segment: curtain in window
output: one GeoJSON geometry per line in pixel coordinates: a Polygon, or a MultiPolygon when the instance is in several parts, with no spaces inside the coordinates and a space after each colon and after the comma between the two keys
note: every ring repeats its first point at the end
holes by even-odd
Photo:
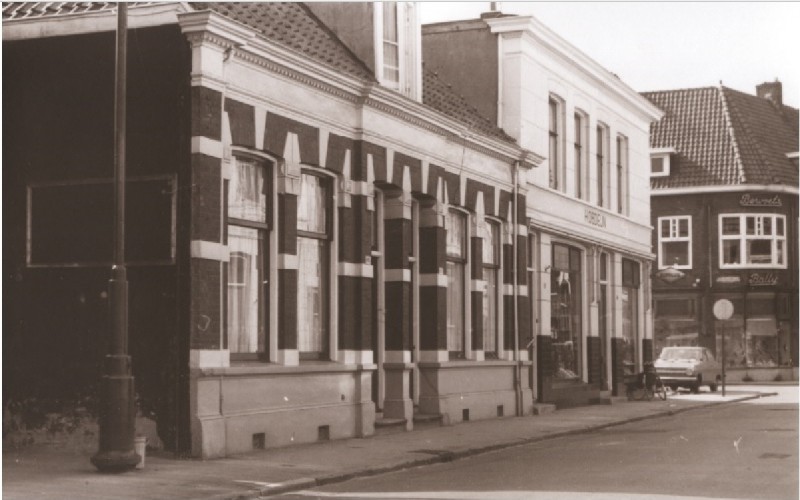
{"type": "Polygon", "coordinates": [[[301,184],[300,195],[298,199],[298,212],[297,217],[298,223],[297,230],[324,234],[327,232],[326,219],[327,212],[326,199],[327,195],[325,187],[321,179],[318,176],[302,174],[301,179],[301,184]]]}
{"type": "Polygon", "coordinates": [[[230,225],[229,227],[228,244],[231,252],[228,267],[228,318],[229,348],[232,353],[253,353],[263,351],[265,338],[264,332],[265,326],[261,284],[264,280],[262,266],[260,265],[264,242],[260,230],[230,225]]]}
{"type": "Polygon", "coordinates": [[[324,353],[327,349],[327,290],[326,286],[327,260],[327,243],[320,239],[300,237],[298,241],[298,295],[297,299],[298,309],[298,350],[302,353],[324,353]]]}
{"type": "Polygon", "coordinates": [[[484,337],[483,344],[483,350],[488,353],[493,353],[497,352],[497,301],[498,297],[497,280],[497,273],[494,268],[484,269],[484,278],[487,284],[483,302],[483,333],[484,337]]]}
{"type": "Polygon", "coordinates": [[[236,173],[231,177],[229,188],[229,217],[259,222],[266,222],[266,200],[264,170],[254,161],[236,158],[236,173]]]}
{"type": "Polygon", "coordinates": [[[449,352],[459,352],[463,351],[464,347],[463,339],[464,335],[464,265],[456,262],[447,262],[447,275],[448,279],[447,298],[447,347],[449,352]]]}

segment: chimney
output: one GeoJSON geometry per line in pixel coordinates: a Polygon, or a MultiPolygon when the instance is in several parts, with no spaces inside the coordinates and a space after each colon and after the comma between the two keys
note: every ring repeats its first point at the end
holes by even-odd
{"type": "Polygon", "coordinates": [[[768,99],[777,107],[782,107],[782,83],[777,79],[773,82],[766,82],[756,86],[756,90],[757,96],[768,99]]]}
{"type": "Polygon", "coordinates": [[[490,2],[490,8],[488,12],[481,13],[480,18],[483,19],[502,17],[499,6],[499,2],[490,2]]]}

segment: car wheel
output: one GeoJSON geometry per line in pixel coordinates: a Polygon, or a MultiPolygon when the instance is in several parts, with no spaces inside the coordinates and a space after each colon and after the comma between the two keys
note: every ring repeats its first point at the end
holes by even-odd
{"type": "Polygon", "coordinates": [[[717,376],[715,382],[716,383],[709,384],[709,388],[711,392],[716,392],[719,385],[720,385],[721,381],[721,376],[717,376]]]}
{"type": "Polygon", "coordinates": [[[702,377],[698,376],[696,381],[690,388],[692,393],[699,393],[700,387],[702,384],[702,377]]]}

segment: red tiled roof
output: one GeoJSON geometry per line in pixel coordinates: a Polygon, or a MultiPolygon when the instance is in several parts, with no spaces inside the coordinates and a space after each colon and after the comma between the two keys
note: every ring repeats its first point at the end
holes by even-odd
{"type": "Polygon", "coordinates": [[[290,2],[221,2],[207,3],[195,2],[190,4],[196,11],[209,9],[261,32],[266,38],[300,52],[313,59],[350,75],[375,81],[374,76],[364,63],[359,59],[302,3],[290,2]]]}
{"type": "Polygon", "coordinates": [[[423,103],[451,118],[466,125],[471,130],[510,142],[516,141],[491,121],[479,113],[465,98],[454,91],[451,86],[439,78],[436,72],[423,70],[423,103]]]}
{"type": "MultiPolygon", "coordinates": [[[[2,2],[2,17],[3,21],[12,20],[38,18],[57,16],[61,16],[108,10],[113,10],[116,6],[116,2],[2,2]]],[[[132,7],[157,3],[158,2],[129,2],[128,5],[132,7]]]]}
{"type": "MultiPolygon", "coordinates": [[[[197,11],[210,10],[259,31],[265,38],[299,52],[315,61],[352,76],[371,81],[376,81],[374,74],[355,54],[302,3],[294,2],[189,2],[189,6],[197,11]]],[[[423,84],[423,104],[465,125],[474,131],[514,143],[512,138],[486,118],[434,74],[424,71],[423,84]]],[[[2,19],[6,21],[78,14],[115,9],[116,2],[4,2],[2,6],[2,19]]],[[[130,6],[154,4],[159,2],[131,2],[130,6]]]]}
{"type": "Polygon", "coordinates": [[[678,152],[671,158],[670,176],[650,178],[652,189],[703,186],[750,184],[782,184],[796,186],[798,182],[798,169],[785,154],[798,151],[798,110],[787,106],[777,108],[771,101],[724,87],[701,88],[648,92],[642,94],[665,112],[665,116],[651,127],[650,144],[652,148],[673,148],[678,152]]]}

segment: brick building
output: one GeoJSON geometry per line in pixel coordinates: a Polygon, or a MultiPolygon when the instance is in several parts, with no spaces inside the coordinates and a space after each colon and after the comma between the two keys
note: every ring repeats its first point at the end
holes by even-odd
{"type": "MultiPolygon", "coordinates": [[[[422,71],[420,33],[414,5],[406,3],[301,4],[297,3],[131,3],[129,9],[127,249],[130,287],[130,345],[140,413],[154,419],[167,448],[212,458],[257,448],[373,434],[376,425],[395,423],[411,429],[417,416],[447,423],[531,412],[531,364],[521,334],[531,330],[528,269],[530,214],[528,172],[543,162],[454,92],[438,75],[422,71]]],[[[107,291],[112,242],[114,3],[4,3],[3,14],[4,81],[4,396],[8,399],[45,398],[79,401],[94,394],[109,328],[107,291]]]]}
{"type": "Polygon", "coordinates": [[[530,251],[526,259],[527,278],[521,277],[532,313],[531,328],[521,336],[531,349],[536,368],[532,382],[538,400],[563,406],[588,403],[620,390],[624,374],[642,370],[642,363],[652,357],[652,315],[650,305],[651,238],[648,163],[649,155],[648,130],[662,112],[615,76],[532,16],[520,16],[491,12],[478,19],[431,24],[423,27],[423,54],[426,70],[438,73],[483,114],[490,117],[524,147],[546,157],[541,168],[530,170],[522,184],[527,189],[526,228],[530,251]]]}
{"type": "Polygon", "coordinates": [[[653,246],[659,256],[654,280],[655,350],[669,345],[698,345],[710,348],[722,362],[722,333],[726,334],[724,359],[729,380],[749,379],[764,381],[797,379],[798,353],[798,110],[782,103],[782,84],[777,81],[759,85],[754,96],[722,86],[652,92],[642,94],[666,112],[664,118],[653,125],[651,132],[651,169],[653,246]],[[717,320],[712,313],[713,303],[722,298],[732,301],[735,315],[728,321],[717,320]]]}

